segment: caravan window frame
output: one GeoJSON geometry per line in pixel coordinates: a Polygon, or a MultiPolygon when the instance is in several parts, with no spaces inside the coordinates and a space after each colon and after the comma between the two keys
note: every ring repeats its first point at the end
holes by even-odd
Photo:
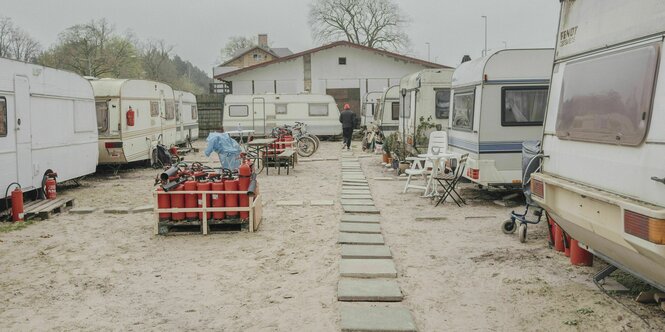
{"type": "Polygon", "coordinates": [[[317,103],[311,103],[309,104],[308,105],[308,114],[309,116],[320,117],[324,117],[329,115],[329,104],[317,103]],[[326,108],[326,110],[325,114],[312,114],[312,106],[322,106],[326,108]]]}
{"type": "Polygon", "coordinates": [[[154,101],[150,101],[150,113],[151,117],[158,117],[159,115],[159,103],[160,102],[152,100],[154,101]]]}
{"type": "Polygon", "coordinates": [[[198,119],[198,110],[197,105],[191,105],[191,116],[192,120],[194,120],[198,119]]]}
{"type": "Polygon", "coordinates": [[[476,86],[471,89],[464,89],[460,91],[455,91],[452,99],[453,105],[452,110],[452,126],[451,124],[452,129],[456,130],[469,132],[473,132],[474,123],[475,117],[475,106],[476,90],[476,86]],[[471,95],[472,98],[471,103],[470,112],[469,127],[456,126],[455,122],[456,108],[457,103],[455,101],[456,98],[462,95],[471,95]]]}
{"type": "Polygon", "coordinates": [[[558,139],[626,146],[640,146],[646,138],[653,112],[653,100],[655,96],[661,53],[662,41],[595,55],[568,63],[564,68],[555,129],[558,139]],[[629,105],[638,103],[634,109],[630,109],[629,105]],[[612,74],[612,79],[607,77],[608,73],[612,74]],[[639,68],[639,63],[647,66],[639,68]],[[641,70],[643,75],[635,75],[641,70]],[[638,90],[642,94],[634,94],[638,90]],[[623,104],[623,108],[615,107],[623,104]]]}
{"type": "Polygon", "coordinates": [[[506,86],[501,88],[501,126],[506,127],[534,126],[541,126],[543,125],[547,107],[547,102],[548,100],[547,95],[549,92],[549,87],[544,85],[540,85],[538,86],[506,86]],[[545,97],[543,105],[542,116],[542,120],[538,121],[527,121],[523,122],[517,121],[507,121],[506,118],[506,93],[512,91],[535,91],[538,90],[545,90],[545,97]]]}
{"type": "Polygon", "coordinates": [[[167,120],[171,120],[175,119],[175,102],[173,101],[166,101],[165,104],[165,119],[167,120]]]}
{"type": "Polygon", "coordinates": [[[8,114],[6,97],[2,96],[0,96],[0,109],[0,137],[7,137],[8,135],[8,114]]]}
{"type": "Polygon", "coordinates": [[[179,122],[181,118],[180,109],[180,103],[175,103],[175,113],[176,121],[178,121],[179,122]]]}
{"type": "Polygon", "coordinates": [[[229,105],[228,109],[229,111],[229,117],[248,117],[249,115],[249,109],[248,105],[229,105]],[[243,109],[244,111],[244,115],[240,115],[236,114],[234,116],[234,109],[238,109],[237,108],[243,109]]]}
{"type": "Polygon", "coordinates": [[[107,101],[95,101],[96,116],[96,120],[97,124],[98,134],[104,134],[108,132],[109,128],[109,124],[110,120],[109,115],[109,102],[107,101]],[[100,117],[99,113],[98,104],[103,104],[106,106],[105,115],[104,117],[100,117]],[[105,127],[100,128],[100,121],[99,123],[100,118],[104,118],[106,120],[105,123],[105,127]]]}
{"type": "Polygon", "coordinates": [[[449,119],[450,117],[450,111],[451,97],[450,99],[451,89],[449,88],[442,88],[440,89],[434,89],[434,114],[436,119],[449,119]],[[437,112],[438,96],[440,92],[442,92],[446,95],[448,96],[448,103],[447,112],[443,113],[445,114],[441,116],[439,116],[439,112],[437,112]]]}
{"type": "Polygon", "coordinates": [[[278,115],[284,115],[288,114],[288,103],[276,103],[275,106],[275,114],[278,115]],[[283,106],[284,107],[284,111],[282,112],[279,111],[279,108],[283,106]]]}
{"type": "Polygon", "coordinates": [[[400,104],[399,100],[398,102],[391,101],[391,120],[399,120],[400,110],[400,104]],[[397,107],[397,109],[395,109],[395,104],[397,107]]]}

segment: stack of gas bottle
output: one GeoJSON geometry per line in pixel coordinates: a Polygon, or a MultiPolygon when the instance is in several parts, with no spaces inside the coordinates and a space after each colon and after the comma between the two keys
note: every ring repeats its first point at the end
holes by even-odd
{"type": "Polygon", "coordinates": [[[571,264],[579,266],[592,266],[593,262],[593,254],[579,246],[579,242],[569,236],[552,218],[548,217],[548,222],[550,229],[550,233],[553,238],[553,246],[556,251],[564,252],[565,256],[570,258],[571,264]]]}
{"type": "MultiPolygon", "coordinates": [[[[252,198],[258,194],[258,185],[251,161],[245,158],[236,172],[225,169],[214,169],[197,162],[189,164],[181,162],[164,170],[154,181],[160,186],[157,190],[157,201],[159,209],[189,208],[202,208],[205,200],[206,208],[230,208],[235,207],[248,208],[252,198]],[[191,192],[189,191],[209,192],[198,194],[177,194],[178,191],[191,192]],[[169,194],[161,194],[159,193],[172,192],[169,194]],[[229,192],[221,194],[217,192],[229,192]]],[[[203,219],[203,212],[181,212],[167,213],[161,212],[159,216],[159,221],[189,222],[203,219]]],[[[243,222],[248,220],[250,211],[237,211],[231,210],[224,212],[208,212],[206,220],[237,220],[243,222]]]]}
{"type": "Polygon", "coordinates": [[[267,153],[269,157],[275,154],[277,155],[293,147],[294,137],[290,134],[281,134],[275,137],[275,142],[269,145],[267,153]]]}

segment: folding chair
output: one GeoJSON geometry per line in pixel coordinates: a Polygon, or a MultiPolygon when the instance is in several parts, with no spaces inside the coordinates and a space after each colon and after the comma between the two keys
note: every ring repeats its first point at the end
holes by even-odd
{"type": "MultiPolygon", "coordinates": [[[[402,193],[406,193],[410,188],[422,190],[426,190],[426,186],[422,185],[416,185],[411,183],[413,176],[422,176],[427,182],[427,175],[432,166],[432,162],[426,158],[414,157],[409,157],[405,159],[412,162],[411,168],[405,170],[405,174],[407,174],[407,180],[402,193]],[[421,162],[425,165],[424,166],[420,164],[421,162]]],[[[448,148],[447,132],[443,131],[435,131],[430,134],[427,154],[434,154],[434,150],[444,153],[447,152],[448,148]]]]}
{"type": "Polygon", "coordinates": [[[450,160],[451,168],[444,167],[441,173],[433,178],[444,188],[444,192],[439,199],[435,206],[437,206],[445,201],[450,196],[456,204],[461,207],[461,204],[467,204],[456,189],[457,184],[461,179],[463,177],[468,157],[468,153],[460,156],[459,160],[453,159],[450,160]],[[449,172],[445,173],[446,168],[449,172]]]}

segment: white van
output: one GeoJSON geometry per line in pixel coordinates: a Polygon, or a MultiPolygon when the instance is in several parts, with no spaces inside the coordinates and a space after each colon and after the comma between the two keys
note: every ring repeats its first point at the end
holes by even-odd
{"type": "Polygon", "coordinates": [[[5,198],[5,189],[13,182],[19,183],[24,192],[39,188],[48,169],[58,173],[58,182],[77,178],[95,172],[98,156],[94,96],[90,83],[80,76],[73,73],[17,61],[0,58],[0,198],[5,198]]]}
{"type": "Polygon", "coordinates": [[[254,136],[265,136],[270,135],[272,128],[286,124],[293,124],[297,121],[307,123],[308,132],[320,136],[326,136],[341,135],[342,129],[339,119],[340,112],[334,99],[328,95],[304,94],[274,94],[252,95],[236,95],[230,94],[225,97],[223,119],[223,124],[225,131],[239,130],[255,130],[254,136]]]}
{"type": "Polygon", "coordinates": [[[659,0],[624,1],[614,0],[596,1],[578,0],[562,2],[556,55],[542,145],[544,155],[542,172],[532,174],[533,198],[566,232],[612,264],[638,276],[665,291],[665,83],[665,67],[661,63],[665,33],[665,5],[659,0]]]}
{"type": "Polygon", "coordinates": [[[539,140],[542,134],[542,124],[545,113],[550,78],[554,53],[553,49],[506,49],[461,64],[454,72],[452,83],[451,113],[448,129],[449,149],[455,153],[469,153],[465,177],[482,186],[495,186],[508,187],[521,185],[521,161],[522,141],[539,140]]]}
{"type": "Polygon", "coordinates": [[[146,160],[154,160],[156,144],[160,143],[170,147],[176,143],[176,129],[174,92],[171,87],[163,83],[145,80],[125,79],[92,79],[91,83],[95,94],[99,137],[99,164],[123,164],[131,162],[146,160]],[[127,122],[133,117],[134,125],[127,122]]]}
{"type": "Polygon", "coordinates": [[[400,108],[399,85],[395,85],[386,89],[380,99],[377,100],[377,106],[373,118],[373,124],[376,125],[383,133],[385,137],[398,130],[399,112],[400,108]]]}
{"type": "Polygon", "coordinates": [[[199,135],[197,102],[194,94],[184,91],[174,90],[174,95],[176,104],[176,144],[179,145],[187,143],[189,141],[193,141],[197,139],[199,135]]]}
{"type": "MultiPolygon", "coordinates": [[[[454,69],[425,69],[406,76],[401,79],[398,94],[405,92],[404,99],[404,107],[400,114],[400,118],[398,122],[400,135],[406,138],[407,144],[413,145],[415,133],[420,121],[421,117],[425,120],[436,126],[435,130],[446,130],[448,123],[450,104],[450,95],[452,78],[454,69]]],[[[424,137],[428,137],[427,133],[423,133],[424,137]]]]}

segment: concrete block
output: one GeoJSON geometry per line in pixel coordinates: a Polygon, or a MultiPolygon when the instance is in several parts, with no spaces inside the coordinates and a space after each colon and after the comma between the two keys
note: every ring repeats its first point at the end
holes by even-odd
{"type": "Polygon", "coordinates": [[[343,244],[341,247],[341,258],[358,259],[388,259],[392,258],[391,252],[388,246],[384,245],[359,245],[343,244]]]}
{"type": "Polygon", "coordinates": [[[330,206],[334,205],[334,201],[332,200],[312,200],[310,203],[311,206],[330,206]]]}
{"type": "Polygon", "coordinates": [[[346,244],[369,245],[384,245],[384,240],[382,234],[370,234],[348,233],[339,233],[338,244],[346,244]]]}
{"type": "Polygon", "coordinates": [[[117,207],[112,207],[104,209],[103,212],[109,214],[128,214],[129,212],[129,208],[124,206],[119,206],[117,207]]]}
{"type": "Polygon", "coordinates": [[[342,205],[359,206],[374,206],[374,201],[371,199],[341,199],[340,201],[342,205]]]}
{"type": "Polygon", "coordinates": [[[340,276],[343,277],[368,278],[397,278],[397,272],[394,263],[392,259],[342,259],[340,262],[340,276]]]}
{"type": "Polygon", "coordinates": [[[94,212],[95,210],[96,212],[96,208],[90,207],[77,207],[69,210],[68,212],[72,214],[89,214],[94,212]]]}
{"type": "Polygon", "coordinates": [[[417,331],[413,318],[409,310],[402,306],[391,306],[367,304],[346,304],[341,307],[341,314],[340,327],[343,332],[360,331],[380,331],[403,332],[413,332],[417,331]]]}
{"type": "Polygon", "coordinates": [[[341,216],[341,222],[362,223],[380,223],[381,219],[382,218],[378,215],[369,215],[365,214],[365,215],[360,214],[358,215],[349,214],[345,214],[341,216]]]}
{"type": "Polygon", "coordinates": [[[353,301],[376,302],[397,302],[402,301],[403,296],[399,286],[395,280],[369,279],[371,280],[355,279],[341,279],[338,283],[338,291],[337,295],[339,301],[353,301]]]}
{"type": "Polygon", "coordinates": [[[362,189],[358,190],[358,189],[353,190],[349,189],[343,189],[341,192],[342,195],[371,195],[370,191],[366,189],[362,189]]]}
{"type": "Polygon", "coordinates": [[[153,212],[154,206],[152,205],[143,205],[145,206],[134,207],[131,211],[133,213],[153,212]]]}
{"type": "Polygon", "coordinates": [[[372,196],[368,194],[348,194],[344,195],[345,194],[341,195],[341,199],[372,199],[372,196]]]}
{"type": "Polygon", "coordinates": [[[379,181],[391,181],[395,179],[392,177],[375,177],[372,179],[379,181]]]}
{"type": "Polygon", "coordinates": [[[300,206],[304,205],[304,202],[302,201],[277,201],[276,204],[276,206],[300,206]]]}
{"type": "Polygon", "coordinates": [[[379,224],[373,223],[347,223],[341,222],[339,227],[340,232],[351,233],[379,234],[381,234],[381,228],[379,224]]]}
{"type": "Polygon", "coordinates": [[[369,206],[347,205],[342,205],[343,209],[345,213],[365,213],[374,214],[378,214],[381,212],[374,206],[369,206]]]}

